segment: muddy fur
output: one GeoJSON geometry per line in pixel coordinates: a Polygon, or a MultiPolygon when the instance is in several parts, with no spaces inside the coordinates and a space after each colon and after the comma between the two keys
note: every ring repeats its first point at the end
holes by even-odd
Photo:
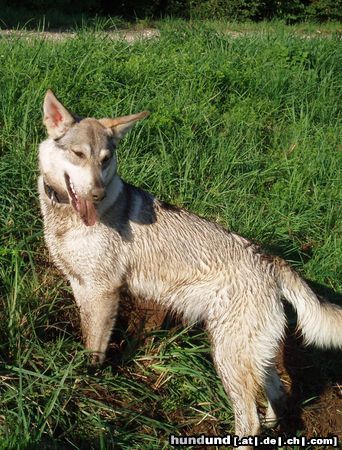
{"type": "Polygon", "coordinates": [[[323,347],[342,347],[342,309],[334,305],[320,302],[312,290],[282,259],[263,254],[258,247],[246,239],[187,211],[159,201],[150,194],[121,180],[117,174],[115,147],[134,123],[148,114],[144,113],[113,119],[76,119],[48,90],[44,103],[44,119],[49,136],[39,147],[40,170],[39,189],[41,208],[44,220],[46,243],[55,262],[69,280],[79,309],[86,348],[92,351],[94,364],[103,361],[117,313],[120,293],[124,290],[139,298],[151,299],[190,322],[203,321],[210,335],[215,365],[234,407],[236,434],[245,437],[259,433],[260,423],[256,407],[256,394],[264,386],[268,402],[266,421],[268,425],[273,425],[283,398],[282,384],[276,371],[274,361],[285,327],[285,317],[282,299],[289,301],[297,312],[299,326],[307,343],[323,347]],[[70,198],[67,202],[55,201],[60,196],[70,198]]]}

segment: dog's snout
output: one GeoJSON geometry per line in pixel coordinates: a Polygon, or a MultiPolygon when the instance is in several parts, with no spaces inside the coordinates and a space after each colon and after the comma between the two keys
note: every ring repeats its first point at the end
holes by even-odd
{"type": "Polygon", "coordinates": [[[92,191],[92,198],[94,202],[98,202],[102,200],[105,196],[105,188],[101,187],[97,187],[99,188],[94,188],[92,191]]]}

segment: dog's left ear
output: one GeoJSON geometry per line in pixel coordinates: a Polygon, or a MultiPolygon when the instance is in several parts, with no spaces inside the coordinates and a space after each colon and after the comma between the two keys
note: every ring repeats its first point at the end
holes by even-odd
{"type": "Polygon", "coordinates": [[[58,100],[55,96],[51,90],[48,90],[45,96],[43,105],[44,117],[44,123],[47,129],[48,135],[54,139],[57,139],[63,136],[70,127],[75,123],[75,119],[69,111],[58,100]]]}
{"type": "Polygon", "coordinates": [[[112,119],[107,118],[99,119],[99,121],[103,126],[112,130],[114,137],[118,140],[122,139],[128,131],[132,128],[136,121],[143,119],[149,115],[149,111],[144,111],[139,113],[112,119]]]}

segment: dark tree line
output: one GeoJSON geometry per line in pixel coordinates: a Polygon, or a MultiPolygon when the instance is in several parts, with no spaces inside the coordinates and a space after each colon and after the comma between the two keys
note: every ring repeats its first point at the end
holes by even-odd
{"type": "Polygon", "coordinates": [[[242,21],[247,20],[258,21],[266,19],[280,18],[292,23],[309,19],[319,21],[337,20],[342,21],[342,0],[71,0],[2,0],[0,3],[15,7],[23,7],[33,11],[52,10],[58,10],[64,13],[103,14],[118,15],[126,19],[143,18],[158,18],[168,16],[178,17],[186,19],[196,18],[201,19],[222,19],[242,21]]]}

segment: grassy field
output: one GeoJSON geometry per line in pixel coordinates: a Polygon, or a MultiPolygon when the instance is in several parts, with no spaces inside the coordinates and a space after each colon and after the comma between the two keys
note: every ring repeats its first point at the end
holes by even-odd
{"type": "MultiPolygon", "coordinates": [[[[107,117],[149,109],[152,115],[132,131],[118,151],[120,172],[124,179],[148,190],[162,199],[194,211],[262,244],[265,248],[287,259],[306,278],[315,282],[318,289],[334,299],[341,290],[341,219],[339,205],[341,198],[341,100],[341,43],[335,29],[323,39],[315,32],[308,38],[299,28],[267,27],[256,33],[243,26],[233,26],[238,35],[228,34],[225,24],[160,22],[161,38],[128,44],[80,29],[74,39],[55,41],[11,36],[0,40],[0,90],[1,94],[0,141],[0,449],[34,448],[61,449],[89,448],[152,449],[168,448],[169,434],[225,434],[234,430],[232,410],[210,360],[209,344],[204,331],[176,327],[152,330],[140,345],[137,336],[128,334],[123,320],[118,324],[105,368],[89,374],[80,336],[77,312],[68,286],[50,262],[45,248],[36,189],[38,144],[45,136],[41,118],[41,104],[46,89],[51,88],[70,109],[82,116],[107,117]]],[[[313,389],[302,393],[297,407],[315,405],[317,395],[315,374],[319,370],[320,382],[329,387],[334,382],[341,365],[314,352],[304,379],[313,389]]],[[[298,434],[307,432],[304,426],[295,430],[298,434]]],[[[327,430],[337,435],[337,428],[327,430]]]]}

